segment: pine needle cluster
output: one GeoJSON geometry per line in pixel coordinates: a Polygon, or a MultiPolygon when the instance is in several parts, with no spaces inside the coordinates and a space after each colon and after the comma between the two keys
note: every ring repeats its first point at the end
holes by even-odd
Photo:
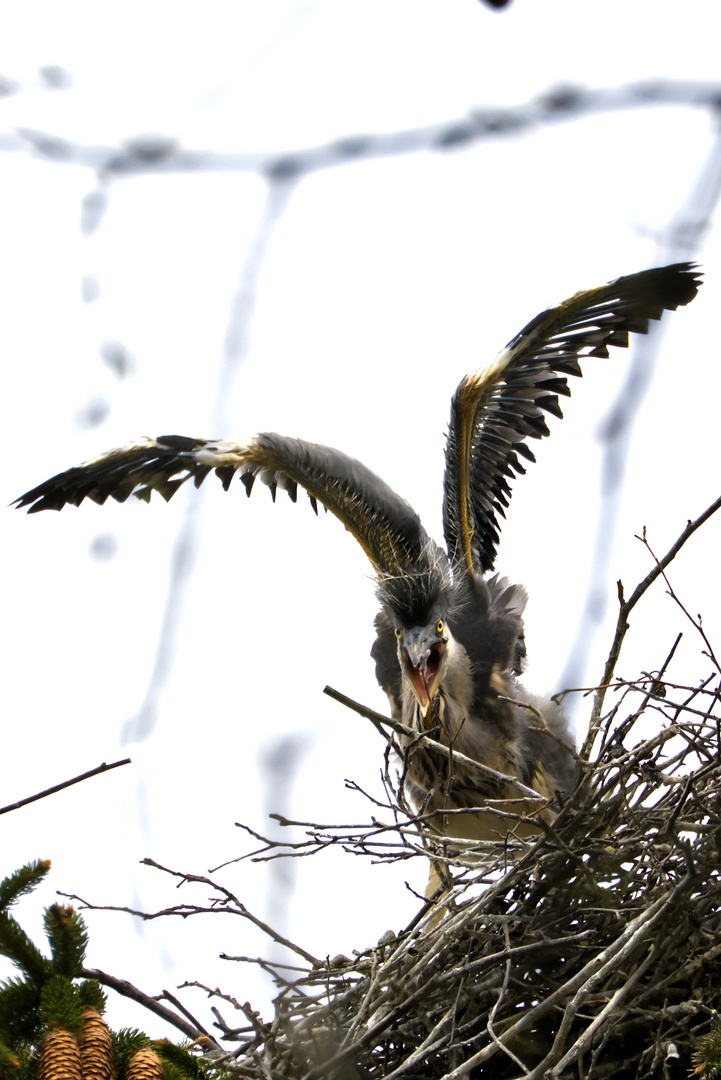
{"type": "Polygon", "coordinates": [[[50,870],[50,861],[36,861],[23,866],[0,883],[0,953],[12,961],[20,974],[0,984],[0,1080],[212,1080],[219,1080],[220,1070],[212,1070],[189,1047],[173,1045],[166,1040],[153,1041],[145,1033],[128,1028],[112,1033],[104,1019],[106,996],[96,980],[82,977],[88,938],[85,921],[73,907],[53,903],[44,913],[44,925],[50,949],[49,956],[42,954],[9,911],[19,898],[33,890],[50,870]]]}

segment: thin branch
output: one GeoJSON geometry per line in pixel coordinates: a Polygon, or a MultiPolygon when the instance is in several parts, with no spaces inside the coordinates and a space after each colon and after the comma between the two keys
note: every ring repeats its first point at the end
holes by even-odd
{"type": "Polygon", "coordinates": [[[236,909],[228,908],[194,909],[199,912],[220,910],[239,915],[252,923],[278,944],[282,945],[299,955],[314,967],[320,968],[324,966],[322,962],[303,949],[275,931],[267,924],[252,914],[242,902],[231,892],[220,884],[205,876],[189,874],[175,871],[160,864],[151,859],[144,859],[141,864],[153,867],[180,879],[182,884],[186,882],[204,884],[214,889],[225,897],[226,901],[234,905],[236,909]]]}
{"type": "Polygon", "coordinates": [[[176,996],[166,989],[158,995],[156,1000],[167,1000],[192,1024],[197,1028],[197,1030],[203,1032],[204,1038],[211,1038],[209,1034],[203,1027],[197,1019],[176,996]]]}
{"type": "MultiPolygon", "coordinates": [[[[661,568],[661,572],[668,589],[669,594],[674,601],[702,638],[708,651],[708,655],[718,672],[721,672],[721,667],[715,655],[712,645],[703,628],[702,621],[700,616],[695,620],[676,594],[663,568],[661,568]]],[[[644,527],[641,539],[644,545],[655,562],[659,565],[658,560],[646,537],[646,531],[644,527]]]]}
{"type": "Polygon", "coordinates": [[[103,763],[97,767],[84,773],[46,789],[41,792],[0,808],[0,815],[13,811],[31,803],[37,801],[90,778],[131,763],[130,757],[109,764],[103,763]]]}
{"type": "Polygon", "coordinates": [[[189,882],[205,884],[224,894],[226,898],[233,906],[213,904],[209,906],[186,904],[181,904],[152,912],[145,912],[122,905],[99,905],[90,903],[77,895],[62,892],[59,894],[81,903],[86,910],[123,912],[147,921],[173,916],[184,918],[194,915],[213,914],[226,914],[237,915],[249,921],[259,928],[272,940],[301,956],[315,968],[323,967],[323,963],[303,949],[275,931],[266,923],[255,916],[232,894],[210,879],[200,876],[184,874],[166,868],[150,859],[144,859],[141,864],[148,865],[182,879],[181,883],[189,882]]]}
{"type": "Polygon", "coordinates": [[[82,968],[81,973],[83,978],[95,980],[105,986],[109,987],[122,996],[130,999],[140,1004],[151,1012],[175,1027],[190,1039],[195,1040],[201,1037],[211,1039],[214,1047],[222,1052],[222,1048],[217,1043],[197,1022],[190,1023],[185,1017],[179,1015],[160,1003],[157,998],[147,994],[140,990],[130,982],[108,974],[98,969],[82,968]]]}
{"type": "Polygon", "coordinates": [[[547,799],[532,788],[526,786],[517,778],[486,766],[469,757],[447,747],[426,735],[421,734],[398,721],[386,717],[356,702],[329,686],[325,686],[324,693],[353,711],[369,719],[375,726],[382,725],[389,727],[395,732],[413,740],[413,750],[417,746],[433,751],[453,762],[476,771],[485,778],[504,785],[511,785],[522,794],[529,798],[547,803],[547,799]]]}
{"type": "Polygon", "coordinates": [[[673,560],[688,540],[721,506],[721,496],[694,520],[690,521],[666,554],[637,586],[629,599],[625,600],[621,582],[617,583],[620,603],[615,634],[600,685],[595,695],[589,732],[581,752],[583,757],[588,757],[601,721],[601,714],[606,693],[612,679],[625,635],[629,627],[628,616],[646,592],[673,560]]]}

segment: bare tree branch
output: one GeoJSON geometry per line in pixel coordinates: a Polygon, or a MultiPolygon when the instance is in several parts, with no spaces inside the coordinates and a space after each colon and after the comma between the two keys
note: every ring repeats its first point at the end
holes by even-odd
{"type": "Polygon", "coordinates": [[[111,770],[132,763],[129,757],[109,764],[103,763],[95,768],[77,776],[46,789],[41,792],[0,808],[0,815],[13,811],[31,803],[47,797],[71,786],[111,770]]]}
{"type": "Polygon", "coordinates": [[[295,150],[264,153],[231,153],[181,147],[174,138],[162,136],[140,136],[119,146],[81,144],[47,132],[22,127],[0,135],[0,153],[24,153],[57,164],[85,167],[112,178],[130,177],[150,173],[228,172],[261,174],[272,180],[296,179],[318,170],[353,164],[361,160],[433,151],[446,151],[471,146],[479,142],[522,133],[548,124],[575,120],[583,116],[630,109],[675,105],[716,110],[721,102],[721,83],[705,81],[655,80],[593,90],[579,86],[553,87],[518,108],[474,107],[467,114],[438,123],[382,134],[349,134],[322,145],[295,150]]]}
{"type": "Polygon", "coordinates": [[[203,875],[187,874],[167,868],[151,859],[147,858],[141,861],[143,865],[147,865],[180,879],[180,884],[203,884],[214,890],[218,895],[209,905],[195,904],[178,904],[156,912],[145,912],[125,906],[93,904],[74,894],[60,893],[62,895],[79,902],[88,910],[120,911],[140,918],[145,921],[171,916],[178,916],[185,918],[192,915],[211,914],[229,914],[239,916],[251,922],[275,942],[283,945],[300,956],[314,967],[323,967],[323,963],[305,950],[286,939],[250,912],[244,904],[229,890],[224,886],[203,875]]]}
{"type": "Polygon", "coordinates": [[[611,650],[604,669],[603,677],[595,695],[589,731],[582,750],[582,756],[587,758],[600,725],[603,705],[620,653],[622,644],[629,625],[627,620],[630,613],[648,589],[658,578],[673,560],[689,538],[721,507],[721,496],[693,521],[689,521],[686,527],[666,554],[637,586],[629,599],[625,600],[621,581],[618,582],[619,601],[620,605],[616,628],[611,650]]]}
{"type": "Polygon", "coordinates": [[[384,725],[414,741],[414,745],[421,746],[466,767],[473,769],[486,778],[504,785],[511,785],[527,797],[545,802],[545,798],[533,789],[524,785],[518,778],[508,775],[484,765],[456,751],[449,748],[426,735],[419,735],[417,731],[404,725],[400,722],[383,716],[347,697],[331,687],[326,685],[323,692],[335,700],[368,719],[380,730],[384,725]]]}
{"type": "Polygon", "coordinates": [[[83,978],[92,979],[112,989],[119,994],[140,1004],[151,1012],[175,1027],[187,1037],[194,1040],[201,1037],[210,1039],[216,1049],[222,1052],[222,1049],[203,1027],[192,1018],[192,1023],[184,1017],[188,1015],[184,1007],[180,1006],[167,992],[162,993],[178,1006],[185,1015],[180,1015],[160,1003],[157,998],[145,993],[126,980],[120,979],[96,968],[83,968],[81,974],[83,978]]]}
{"type": "Polygon", "coordinates": [[[721,667],[717,659],[711,643],[703,627],[701,616],[694,618],[681,601],[674,590],[664,569],[660,564],[646,537],[646,531],[644,527],[641,540],[658,567],[666,584],[670,596],[700,635],[706,646],[707,654],[713,663],[717,671],[721,674],[721,667]]]}

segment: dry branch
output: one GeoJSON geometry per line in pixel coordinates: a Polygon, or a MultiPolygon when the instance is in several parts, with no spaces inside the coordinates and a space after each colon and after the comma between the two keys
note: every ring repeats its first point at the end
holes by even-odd
{"type": "Polygon", "coordinates": [[[61,782],[33,795],[29,796],[0,808],[0,815],[16,810],[31,803],[47,797],[76,784],[111,770],[131,763],[130,757],[108,764],[104,762],[100,765],[70,779],[61,782]]]}

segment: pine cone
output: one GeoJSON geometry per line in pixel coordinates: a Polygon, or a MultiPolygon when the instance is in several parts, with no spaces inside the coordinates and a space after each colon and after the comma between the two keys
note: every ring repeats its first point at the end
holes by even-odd
{"type": "Polygon", "coordinates": [[[63,1029],[58,1028],[49,1032],[43,1041],[38,1060],[37,1076],[38,1080],[82,1080],[80,1052],[77,1041],[71,1033],[63,1029]]]}
{"type": "Polygon", "coordinates": [[[164,1080],[164,1071],[162,1063],[156,1052],[148,1047],[136,1052],[129,1061],[125,1072],[125,1080],[164,1080]]]}
{"type": "Polygon", "coordinates": [[[112,1074],[112,1046],[109,1028],[96,1008],[88,1006],[83,1009],[83,1023],[79,1041],[82,1075],[82,1080],[111,1080],[112,1074]]]}

